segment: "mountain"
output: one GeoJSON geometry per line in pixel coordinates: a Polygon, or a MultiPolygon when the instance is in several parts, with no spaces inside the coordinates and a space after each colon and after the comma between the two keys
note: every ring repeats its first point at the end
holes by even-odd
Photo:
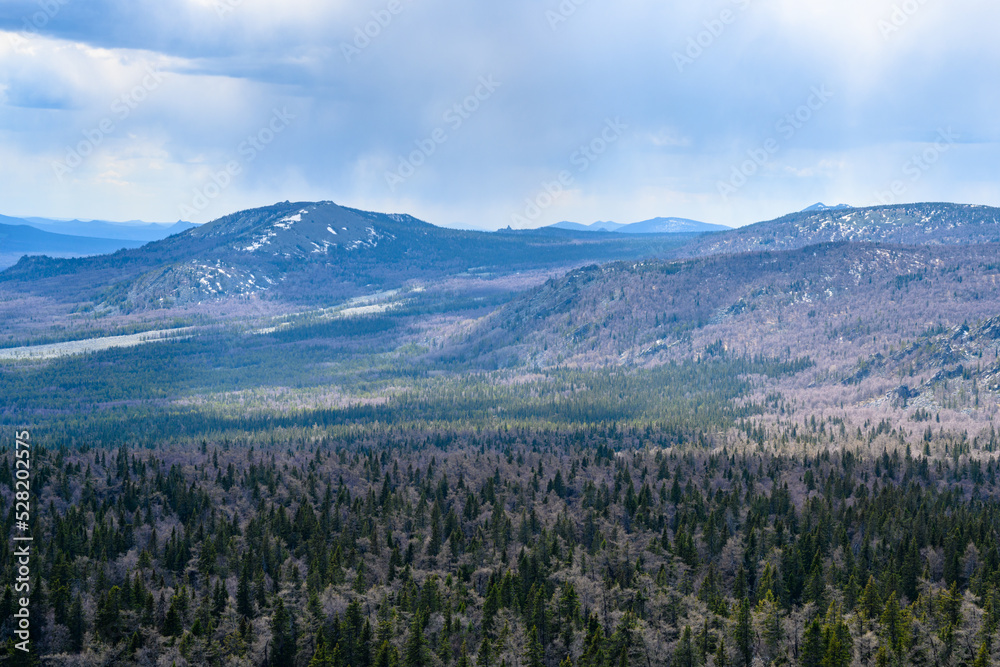
{"type": "Polygon", "coordinates": [[[658,217],[652,219],[624,225],[614,231],[621,233],[638,234],[666,234],[719,232],[731,230],[726,226],[712,224],[681,218],[670,217],[670,218],[658,217]]]}
{"type": "Polygon", "coordinates": [[[28,257],[0,275],[0,282],[19,292],[47,295],[65,302],[90,301],[126,312],[213,299],[262,297],[292,302],[320,304],[402,286],[413,280],[435,281],[449,276],[503,274],[627,258],[635,259],[674,251],[682,241],[666,238],[658,243],[605,235],[545,234],[541,230],[488,233],[440,228],[407,215],[373,213],[341,207],[331,202],[285,203],[239,212],[136,249],[120,251],[106,256],[69,260],[28,257]]]}
{"type": "Polygon", "coordinates": [[[125,222],[114,222],[99,220],[82,221],[78,220],[60,220],[36,217],[24,218],[22,224],[27,224],[44,231],[77,236],[147,242],[154,241],[197,227],[194,223],[182,221],[174,223],[149,223],[136,220],[125,222]]]}
{"type": "Polygon", "coordinates": [[[803,212],[811,212],[833,210],[833,211],[853,208],[851,206],[844,204],[839,204],[831,206],[828,206],[820,202],[803,209],[803,212]]]}
{"type": "Polygon", "coordinates": [[[22,256],[33,255],[46,255],[60,257],[76,257],[113,252],[121,248],[136,247],[141,243],[115,239],[83,237],[45,232],[26,224],[21,219],[0,216],[0,269],[10,266],[19,260],[22,256]]]}
{"type": "Polygon", "coordinates": [[[548,228],[564,229],[574,231],[603,231],[608,232],[615,231],[624,226],[615,222],[605,221],[598,221],[589,225],[585,225],[578,223],[566,221],[562,221],[548,226],[548,228]]]}
{"type": "Polygon", "coordinates": [[[548,228],[554,228],[575,231],[596,231],[613,232],[629,234],[671,234],[716,232],[729,230],[729,227],[705,223],[687,219],[671,217],[658,217],[652,219],[628,224],[600,221],[587,225],[565,221],[548,226],[548,228]]]}
{"type": "Polygon", "coordinates": [[[840,241],[885,243],[907,245],[991,243],[1000,241],[1000,209],[986,206],[939,203],[921,203],[842,209],[832,209],[794,213],[769,221],[699,238],[683,248],[680,255],[690,257],[740,253],[764,250],[784,250],[800,248],[815,244],[840,241]]]}
{"type": "MultiPolygon", "coordinates": [[[[621,262],[578,269],[519,296],[480,323],[452,353],[459,359],[468,353],[488,366],[553,366],[655,365],[729,350],[741,354],[792,357],[808,356],[839,382],[855,375],[858,360],[920,340],[928,331],[984,320],[1000,314],[1000,294],[995,287],[1000,277],[1000,244],[978,244],[911,247],[842,242],[786,251],[723,255],[680,261],[621,262]]],[[[895,365],[884,377],[899,371],[895,365]]]]}

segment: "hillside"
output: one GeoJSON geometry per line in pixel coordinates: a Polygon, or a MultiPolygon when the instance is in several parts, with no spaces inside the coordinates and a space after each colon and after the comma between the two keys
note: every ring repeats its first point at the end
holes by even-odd
{"type": "Polygon", "coordinates": [[[790,214],[771,221],[757,223],[720,234],[708,236],[685,247],[681,254],[688,257],[743,253],[764,250],[789,250],[822,243],[843,241],[914,245],[944,245],[1000,242],[1000,209],[984,206],[938,203],[922,203],[858,208],[811,210],[790,214]]]}
{"type": "Polygon", "coordinates": [[[0,275],[0,284],[13,291],[54,298],[66,302],[90,302],[124,312],[228,298],[262,298],[327,305],[338,300],[401,286],[415,280],[431,281],[458,274],[505,274],[545,267],[568,266],[587,262],[663,255],[688,239],[666,239],[648,242],[618,238],[581,237],[573,233],[474,232],[439,228],[409,216],[372,213],[341,207],[331,202],[286,203],[240,212],[142,247],[105,256],[76,260],[28,258],[0,275]]]}
{"type": "Polygon", "coordinates": [[[668,360],[697,357],[724,350],[751,355],[809,356],[831,377],[843,379],[851,375],[859,357],[883,353],[938,327],[952,327],[994,316],[1000,309],[1000,294],[995,287],[1000,276],[999,246],[992,244],[957,246],[900,247],[839,243],[781,252],[768,252],[678,261],[623,262],[582,268],[522,295],[486,319],[453,352],[501,365],[515,363],[542,366],[565,364],[593,367],[607,365],[654,365],[668,360]]]}
{"type": "MultiPolygon", "coordinates": [[[[815,215],[859,215],[884,221],[855,230],[881,242],[835,242],[787,250],[661,259],[738,232],[713,235],[635,236],[556,229],[473,232],[438,228],[409,216],[364,212],[328,203],[284,203],[234,214],[138,249],[73,260],[29,258],[0,275],[1,346],[12,348],[177,329],[192,341],[161,343],[127,353],[128,368],[144,368],[145,383],[111,374],[94,395],[122,396],[157,388],[148,397],[212,396],[269,386],[362,386],[396,390],[422,378],[501,370],[528,374],[574,367],[597,373],[703,360],[765,358],[804,365],[783,388],[818,404],[869,405],[881,401],[901,410],[921,396],[923,409],[976,410],[995,403],[997,349],[981,327],[1000,312],[1000,244],[968,242],[992,227],[982,207],[953,207],[927,216],[928,244],[903,246],[884,241],[891,229],[910,231],[906,216],[934,205],[796,214],[782,220],[816,220],[815,215]],[[184,373],[162,374],[164,360],[184,373]],[[945,340],[965,326],[971,337],[945,340]]],[[[68,363],[59,376],[84,378],[88,363],[68,363]]],[[[760,223],[756,230],[774,230],[776,223],[760,223]]],[[[25,384],[35,405],[43,399],[25,384]]]]}

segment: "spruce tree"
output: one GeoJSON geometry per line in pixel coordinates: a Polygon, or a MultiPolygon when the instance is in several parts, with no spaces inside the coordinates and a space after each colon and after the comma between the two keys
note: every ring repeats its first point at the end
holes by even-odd
{"type": "Polygon", "coordinates": [[[690,626],[685,626],[681,636],[673,653],[673,665],[677,667],[696,667],[696,656],[692,639],[692,632],[690,626]]]}
{"type": "Polygon", "coordinates": [[[741,662],[745,667],[751,667],[753,660],[753,646],[754,640],[750,602],[748,598],[744,597],[740,602],[737,609],[736,618],[736,626],[734,630],[734,636],[737,650],[740,654],[741,662]]]}
{"type": "Polygon", "coordinates": [[[292,667],[295,661],[296,649],[296,642],[294,630],[294,622],[280,597],[276,601],[271,621],[270,663],[271,667],[292,667]]]}
{"type": "Polygon", "coordinates": [[[252,619],[254,615],[253,599],[251,589],[251,580],[249,559],[244,559],[240,572],[237,586],[236,603],[236,609],[238,614],[245,618],[252,619]]]}
{"type": "Polygon", "coordinates": [[[73,652],[78,652],[82,650],[84,636],[86,629],[86,625],[81,597],[78,593],[74,598],[69,613],[68,624],[70,647],[73,652]]]}
{"type": "Polygon", "coordinates": [[[806,628],[803,637],[802,647],[800,653],[800,667],[821,667],[825,651],[823,630],[819,618],[814,618],[806,628]]]}
{"type": "Polygon", "coordinates": [[[533,626],[530,632],[524,654],[525,663],[526,667],[545,667],[545,652],[540,642],[537,627],[533,626]]]}
{"type": "Polygon", "coordinates": [[[405,645],[403,658],[405,667],[425,667],[430,664],[426,642],[423,633],[423,625],[420,618],[420,613],[415,614],[410,626],[409,635],[405,645]]]}

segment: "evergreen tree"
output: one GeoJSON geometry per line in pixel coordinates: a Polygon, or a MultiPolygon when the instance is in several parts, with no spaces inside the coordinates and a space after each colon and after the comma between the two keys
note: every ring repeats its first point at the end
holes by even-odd
{"type": "Polygon", "coordinates": [[[861,595],[860,605],[862,613],[869,619],[873,620],[878,618],[884,608],[884,606],[879,594],[878,587],[875,581],[874,576],[870,576],[866,585],[861,595]]]}
{"type": "Polygon", "coordinates": [[[909,632],[906,615],[900,607],[894,590],[886,602],[880,621],[885,639],[891,648],[897,655],[902,654],[909,639],[909,632]]]}
{"type": "Polygon", "coordinates": [[[850,667],[853,654],[853,642],[848,626],[843,622],[840,612],[831,605],[823,630],[824,640],[824,653],[822,661],[822,667],[850,667]]]}
{"type": "Polygon", "coordinates": [[[120,612],[120,588],[114,585],[108,593],[102,596],[98,604],[95,616],[95,629],[101,638],[111,644],[117,643],[121,638],[122,628],[120,612]]]}
{"type": "Polygon", "coordinates": [[[69,611],[68,624],[70,648],[74,653],[82,650],[84,637],[86,626],[81,598],[79,594],[74,596],[72,604],[69,611]]]}
{"type": "Polygon", "coordinates": [[[803,637],[802,647],[800,653],[800,667],[822,667],[822,663],[826,650],[824,643],[824,635],[822,626],[818,617],[812,620],[806,628],[803,637]]]}
{"type": "Polygon", "coordinates": [[[991,663],[989,644],[985,637],[981,642],[975,659],[973,663],[973,667],[988,667],[991,663]]]}
{"type": "Polygon", "coordinates": [[[681,636],[673,653],[673,665],[677,667],[696,667],[696,655],[692,640],[692,632],[690,626],[685,626],[681,636]]]}
{"type": "Polygon", "coordinates": [[[537,628],[533,627],[530,631],[524,653],[524,658],[526,667],[545,667],[545,655],[544,650],[539,640],[537,628]]]}
{"type": "Polygon", "coordinates": [[[734,631],[734,637],[737,650],[740,656],[743,667],[751,667],[753,660],[753,656],[754,634],[752,624],[751,608],[749,599],[744,597],[739,603],[736,612],[736,623],[734,631]]]}
{"type": "Polygon", "coordinates": [[[213,593],[213,601],[212,612],[217,616],[221,616],[225,611],[228,601],[228,594],[220,578],[216,583],[213,593]]]}
{"type": "Polygon", "coordinates": [[[397,649],[391,645],[388,639],[384,639],[377,650],[374,662],[375,667],[397,667],[399,663],[399,655],[397,649]]]}
{"type": "Polygon", "coordinates": [[[484,635],[481,642],[477,655],[477,667],[491,667],[492,663],[492,649],[489,638],[488,636],[484,635]]]}
{"type": "Polygon", "coordinates": [[[579,614],[579,600],[575,589],[570,581],[566,581],[563,585],[558,604],[559,615],[562,620],[562,639],[567,651],[572,643],[574,631],[574,626],[579,614]]]}
{"type": "Polygon", "coordinates": [[[415,614],[410,626],[409,635],[405,645],[403,659],[405,667],[425,667],[430,664],[430,659],[423,632],[423,625],[419,614],[415,614]]]}
{"type": "Polygon", "coordinates": [[[725,644],[724,638],[720,638],[714,657],[714,667],[728,667],[729,664],[725,644]]]}
{"type": "Polygon", "coordinates": [[[762,631],[764,647],[770,660],[774,661],[781,652],[784,635],[783,630],[781,609],[774,597],[772,591],[768,588],[758,606],[758,611],[763,617],[763,626],[762,631]]]}
{"type": "Polygon", "coordinates": [[[823,561],[821,552],[817,550],[812,563],[806,584],[805,595],[806,600],[812,602],[820,609],[826,608],[826,586],[823,571],[823,561]]]}
{"type": "Polygon", "coordinates": [[[179,596],[175,594],[172,598],[161,629],[163,635],[168,637],[179,636],[183,629],[183,621],[179,605],[179,596]]]}
{"type": "Polygon", "coordinates": [[[900,582],[902,594],[911,602],[917,600],[920,569],[920,559],[915,539],[911,536],[908,541],[907,549],[902,564],[900,572],[900,582]]]}
{"type": "Polygon", "coordinates": [[[254,609],[251,588],[251,576],[249,559],[245,558],[241,567],[237,585],[236,604],[237,613],[241,616],[249,619],[254,617],[254,609]]]}
{"type": "Polygon", "coordinates": [[[271,621],[270,662],[271,667],[293,667],[296,653],[296,642],[294,626],[294,621],[291,615],[286,609],[282,600],[279,596],[276,601],[271,621]]]}
{"type": "Polygon", "coordinates": [[[584,650],[579,661],[579,667],[604,667],[605,663],[605,654],[603,629],[596,616],[592,614],[588,620],[588,630],[584,645],[584,650]]]}
{"type": "Polygon", "coordinates": [[[339,667],[334,664],[328,651],[326,643],[322,633],[320,633],[317,638],[315,651],[307,667],[339,667]]]}

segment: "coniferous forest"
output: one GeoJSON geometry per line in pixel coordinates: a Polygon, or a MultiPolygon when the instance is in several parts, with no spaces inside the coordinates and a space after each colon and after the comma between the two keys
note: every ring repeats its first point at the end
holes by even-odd
{"type": "MultiPolygon", "coordinates": [[[[34,451],[34,484],[40,499],[32,532],[38,552],[31,601],[32,631],[40,653],[61,664],[134,664],[366,666],[717,665],[991,665],[1000,656],[1000,554],[998,550],[998,473],[994,432],[972,442],[929,430],[922,447],[900,446],[900,434],[883,422],[849,431],[842,422],[814,419],[769,431],[742,423],[729,435],[703,432],[681,440],[654,425],[604,424],[534,427],[508,424],[447,429],[404,425],[341,426],[320,434],[308,428],[144,448],[40,447],[34,451]]],[[[15,597],[8,585],[0,601],[0,617],[10,620],[15,597]]],[[[5,576],[14,570],[13,548],[4,541],[0,559],[5,576]]],[[[13,483],[10,453],[0,471],[5,496],[13,483]]],[[[11,661],[16,659],[9,621],[3,629],[11,661]]]]}

